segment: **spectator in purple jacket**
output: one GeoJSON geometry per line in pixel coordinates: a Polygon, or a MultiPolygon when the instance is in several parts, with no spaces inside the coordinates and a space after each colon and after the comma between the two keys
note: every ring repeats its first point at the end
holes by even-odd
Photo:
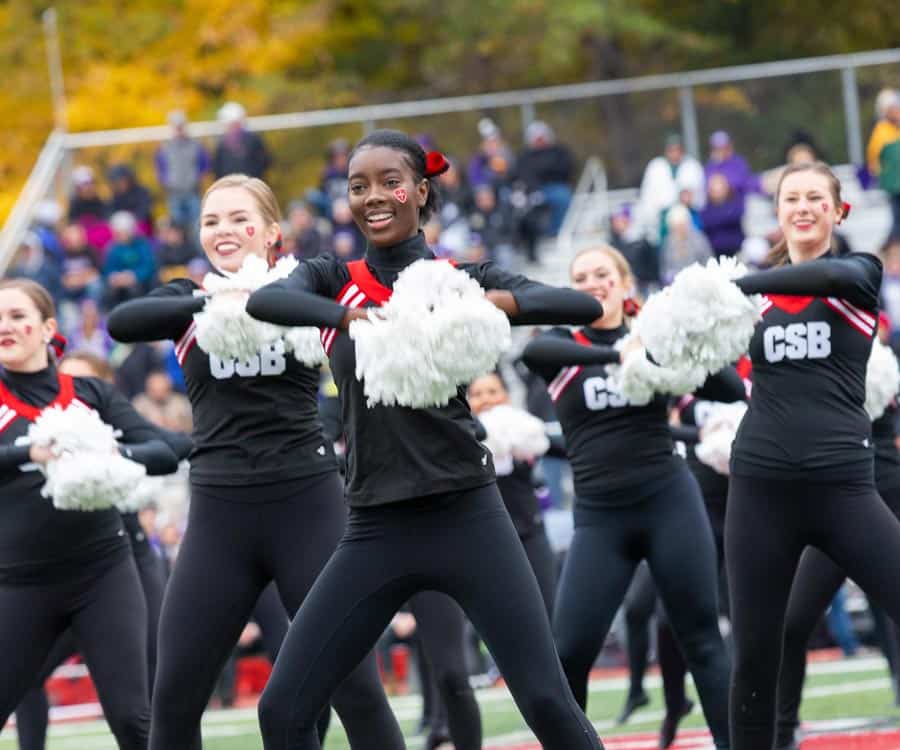
{"type": "Polygon", "coordinates": [[[760,181],[758,176],[754,174],[746,160],[734,151],[734,147],[729,134],[720,130],[712,134],[709,141],[710,149],[710,158],[705,167],[705,174],[707,182],[714,173],[724,175],[735,194],[743,199],[748,193],[760,191],[760,181]]]}
{"type": "Polygon", "coordinates": [[[744,209],[744,197],[735,191],[724,174],[714,172],[707,177],[707,199],[705,207],[700,211],[703,228],[712,248],[714,256],[724,255],[733,256],[740,250],[744,239],[742,224],[744,209]]]}
{"type": "Polygon", "coordinates": [[[490,185],[496,190],[503,184],[508,182],[514,162],[514,154],[505,142],[497,125],[490,118],[482,118],[478,124],[478,129],[481,140],[479,151],[470,161],[468,167],[468,177],[470,186],[475,189],[483,185],[490,185]]]}

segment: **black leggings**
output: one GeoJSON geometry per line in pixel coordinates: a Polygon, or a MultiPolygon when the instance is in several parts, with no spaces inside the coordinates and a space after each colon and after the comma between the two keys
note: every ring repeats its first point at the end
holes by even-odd
{"type": "MultiPolygon", "coordinates": [[[[785,619],[784,632],[784,646],[778,680],[778,711],[776,748],[786,745],[793,739],[799,723],[799,710],[806,671],[807,644],[823,613],[846,578],[846,573],[825,554],[813,547],[807,547],[803,552],[792,586],[785,619]]],[[[889,661],[896,661],[896,637],[895,626],[889,622],[884,635],[888,642],[884,644],[889,661]]],[[[900,515],[900,486],[884,493],[882,497],[895,516],[900,515]]]]}
{"type": "Polygon", "coordinates": [[[900,593],[895,576],[900,567],[900,522],[882,500],[871,481],[823,482],[775,480],[731,476],[726,527],[726,561],[728,566],[735,659],[731,690],[732,750],[767,750],[773,746],[776,720],[776,692],[786,613],[792,582],[804,549],[809,545],[818,548],[864,589],[896,621],[900,620],[900,593]]]}
{"type": "Polygon", "coordinates": [[[426,750],[434,745],[437,733],[446,726],[456,750],[481,750],[482,730],[480,711],[468,678],[465,656],[465,613],[448,595],[434,591],[423,591],[414,595],[408,605],[416,620],[416,629],[421,641],[423,654],[439,694],[432,697],[433,702],[431,734],[426,741],[426,750]]]}
{"type": "Polygon", "coordinates": [[[46,665],[55,644],[69,627],[93,678],[106,719],[121,750],[146,750],[150,718],[147,669],[147,620],[146,607],[134,561],[130,553],[97,575],[85,576],[75,582],[0,587],[0,650],[4,654],[0,679],[0,727],[20,703],[46,665]]]}
{"type": "MultiPolygon", "coordinates": [[[[263,589],[274,579],[288,614],[296,612],[336,547],[347,523],[342,487],[337,475],[331,473],[293,483],[246,488],[248,502],[223,501],[212,487],[193,485],[187,530],[164,599],[160,624],[158,673],[153,698],[153,715],[150,746],[154,750],[185,750],[196,747],[202,714],[218,677],[263,589]]],[[[362,652],[352,666],[360,665],[344,683],[336,682],[319,707],[323,710],[331,699],[355,748],[386,750],[400,746],[400,730],[384,695],[373,654],[362,652]]]]}
{"type": "MultiPolygon", "coordinates": [[[[677,715],[683,708],[686,698],[684,681],[687,671],[687,666],[674,638],[663,607],[659,606],[657,590],[646,563],[642,561],[635,573],[624,600],[624,611],[627,633],[627,648],[630,680],[628,697],[635,697],[644,694],[643,681],[646,671],[650,646],[649,625],[654,613],[658,614],[657,639],[657,655],[662,679],[666,710],[669,715],[677,715]]],[[[705,503],[714,537],[719,575],[719,612],[727,611],[727,588],[724,570],[724,537],[725,497],[710,501],[705,497],[705,503]]]]}
{"type": "MultiPolygon", "coordinates": [[[[78,648],[71,630],[67,630],[55,643],[35,683],[19,704],[15,711],[18,741],[20,750],[43,750],[46,740],[49,705],[43,685],[61,663],[77,652],[78,648]]],[[[134,557],[148,613],[147,641],[148,645],[148,678],[151,693],[155,673],[157,633],[160,610],[165,583],[165,572],[160,559],[152,550],[134,557]]]]}
{"type": "Polygon", "coordinates": [[[421,590],[436,590],[448,594],[460,604],[492,652],[525,719],[546,750],[598,750],[601,746],[594,730],[572,697],[553,646],[551,631],[538,586],[495,484],[485,487],[382,506],[352,509],[346,534],[296,616],[259,707],[265,750],[318,750],[320,746],[315,729],[316,718],[337,684],[367,654],[401,605],[421,590]]]}
{"type": "Polygon", "coordinates": [[[639,562],[646,559],[669,618],[695,680],[709,726],[718,747],[726,747],[728,730],[727,692],[729,661],[718,627],[716,556],[713,536],[697,483],[685,464],[659,490],[630,505],[595,509],[579,514],[572,543],[563,571],[553,618],[554,633],[562,662],[579,705],[586,706],[588,674],[601,648],[639,562]]]}
{"type": "Polygon", "coordinates": [[[529,562],[537,580],[546,609],[548,613],[548,617],[552,615],[555,599],[557,583],[557,561],[551,546],[544,526],[541,525],[520,538],[529,562]]]}

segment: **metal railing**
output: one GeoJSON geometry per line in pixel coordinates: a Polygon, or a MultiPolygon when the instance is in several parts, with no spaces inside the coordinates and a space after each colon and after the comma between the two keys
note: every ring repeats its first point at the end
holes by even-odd
{"type": "MultiPolygon", "coordinates": [[[[358,123],[363,131],[371,130],[380,122],[402,118],[416,118],[454,113],[493,111],[517,106],[523,129],[535,119],[536,105],[582,101],[610,96],[670,90],[677,91],[681,131],[688,152],[700,156],[700,138],[694,92],[696,87],[831,71],[841,71],[844,125],[846,131],[847,161],[856,165],[863,162],[863,141],[856,70],[864,67],[900,64],[900,48],[886,50],[719,68],[486,94],[250,117],[247,121],[247,128],[259,132],[341,125],[358,123]]],[[[54,133],[48,141],[0,236],[0,269],[4,269],[26,228],[37,202],[46,196],[53,183],[53,175],[44,174],[51,159],[57,170],[64,161],[64,154],[87,148],[163,141],[171,135],[168,126],[155,126],[76,133],[54,133]],[[45,186],[43,195],[36,189],[45,186]]],[[[217,136],[224,132],[224,124],[213,121],[191,123],[189,133],[201,137],[217,136]]]]}
{"type": "Polygon", "coordinates": [[[55,129],[48,138],[29,176],[0,233],[0,270],[5,270],[26,233],[32,220],[34,210],[38,203],[49,195],[61,166],[66,156],[66,148],[64,144],[64,135],[55,129]]]}

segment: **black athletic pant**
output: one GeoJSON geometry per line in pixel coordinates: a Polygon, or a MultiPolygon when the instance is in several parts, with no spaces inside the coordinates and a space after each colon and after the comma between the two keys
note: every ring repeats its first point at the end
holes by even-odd
{"type": "MultiPolygon", "coordinates": [[[[41,750],[45,747],[48,724],[49,703],[43,686],[58,666],[78,651],[78,646],[70,629],[56,641],[34,685],[26,694],[15,711],[18,741],[20,750],[41,750]]],[[[140,554],[135,553],[135,561],[147,609],[148,619],[147,635],[149,695],[152,691],[156,665],[156,651],[158,623],[165,582],[165,573],[162,562],[150,548],[140,554]]]]}
{"type": "Polygon", "coordinates": [[[20,703],[46,664],[56,642],[69,627],[92,676],[107,721],[121,750],[146,750],[149,725],[149,707],[147,665],[147,613],[137,571],[132,555],[128,553],[118,561],[94,574],[85,574],[75,581],[24,585],[0,585],[0,651],[4,655],[0,672],[0,727],[20,703]]]}
{"type": "MultiPolygon", "coordinates": [[[[202,715],[216,680],[264,588],[274,579],[287,612],[296,612],[340,540],[347,520],[342,487],[336,474],[330,473],[294,482],[246,488],[247,503],[224,500],[214,487],[193,485],[187,530],[164,599],[161,619],[158,674],[154,692],[150,747],[154,750],[185,750],[195,747],[202,715]]],[[[318,708],[324,709],[331,698],[355,749],[389,750],[402,745],[401,733],[382,690],[374,655],[361,652],[353,665],[356,669],[342,685],[338,680],[318,708]]]]}
{"type": "MultiPolygon", "coordinates": [[[[807,646],[814,629],[845,579],[847,574],[826,555],[814,547],[807,547],[803,552],[792,586],[784,624],[784,644],[778,682],[778,714],[776,747],[782,747],[792,741],[799,722],[799,710],[806,671],[807,646]]],[[[883,495],[883,499],[895,516],[900,515],[900,486],[883,495]]],[[[889,660],[895,658],[896,638],[894,625],[888,622],[885,635],[889,642],[884,645],[889,660]]]]}
{"type": "MultiPolygon", "coordinates": [[[[263,591],[256,603],[250,618],[259,628],[262,647],[272,664],[274,665],[289,626],[289,619],[274,583],[270,583],[263,591]]],[[[215,688],[215,693],[221,698],[223,706],[230,706],[234,704],[237,673],[237,662],[242,650],[236,647],[228,658],[215,688]]]]}
{"type": "Polygon", "coordinates": [[[434,705],[430,735],[426,742],[426,749],[434,746],[436,733],[447,727],[456,750],[481,750],[482,730],[480,711],[468,678],[465,655],[465,615],[459,605],[448,596],[435,590],[416,593],[409,601],[409,607],[416,620],[416,631],[421,641],[423,653],[438,690],[438,695],[432,697],[434,705]]]}
{"type": "Polygon", "coordinates": [[[546,530],[543,524],[520,538],[529,562],[537,580],[549,618],[552,614],[555,600],[557,582],[557,561],[547,536],[546,530]]]}
{"type": "Polygon", "coordinates": [[[731,690],[732,750],[767,750],[773,747],[776,718],[776,690],[783,643],[785,616],[792,584],[803,550],[809,545],[818,548],[864,589],[896,621],[900,620],[900,589],[897,585],[897,572],[900,568],[900,523],[878,494],[872,481],[829,482],[774,480],[731,476],[726,527],[726,561],[728,566],[735,659],[731,690]]]}
{"type": "Polygon", "coordinates": [[[276,667],[259,705],[265,750],[319,750],[315,720],[336,685],[366,655],[402,604],[421,590],[443,591],[458,602],[489,647],[524,718],[546,750],[596,750],[601,747],[593,729],[571,695],[552,643],[552,635],[538,586],[495,485],[381,506],[351,509],[347,533],[293,621],[276,667]]]}
{"type": "MultiPolygon", "coordinates": [[[[684,684],[687,668],[662,607],[658,607],[658,594],[648,567],[645,562],[640,564],[625,596],[624,609],[627,632],[627,648],[629,664],[629,697],[635,697],[644,693],[643,682],[647,667],[650,646],[649,625],[652,616],[658,609],[659,619],[657,631],[657,654],[662,680],[667,713],[674,716],[681,710],[686,699],[684,684]]],[[[716,546],[717,565],[719,573],[719,611],[727,611],[727,579],[724,568],[724,527],[726,500],[723,496],[710,502],[709,497],[704,499],[716,546]]]]}
{"type": "Polygon", "coordinates": [[[717,584],[714,540],[697,483],[685,464],[680,466],[668,482],[660,484],[660,489],[627,506],[599,507],[576,513],[575,533],[562,575],[554,613],[553,626],[560,657],[573,690],[581,706],[586,705],[589,673],[640,561],[646,559],[672,625],[695,680],[709,727],[718,746],[726,747],[728,731],[727,690],[730,663],[718,627],[717,584]]]}

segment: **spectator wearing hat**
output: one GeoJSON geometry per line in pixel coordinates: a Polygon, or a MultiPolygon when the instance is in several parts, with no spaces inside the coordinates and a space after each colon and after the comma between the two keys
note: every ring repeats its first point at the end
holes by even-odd
{"type": "Polygon", "coordinates": [[[266,171],[271,165],[271,158],[261,137],[245,128],[246,112],[243,106],[236,102],[228,102],[219,110],[218,119],[225,124],[226,130],[216,146],[213,158],[213,172],[216,179],[228,174],[239,173],[263,179],[266,171]]]}
{"type": "Polygon", "coordinates": [[[554,131],[546,122],[536,121],[530,124],[526,130],[526,146],[517,158],[514,170],[514,178],[523,182],[527,191],[538,195],[549,208],[549,224],[546,228],[546,233],[553,237],[558,234],[572,198],[571,184],[574,177],[574,160],[570,149],[557,141],[554,131]]]}
{"type": "Polygon", "coordinates": [[[183,111],[177,110],[169,113],[168,120],[171,127],[171,138],[160,145],[155,154],[155,163],[157,179],[166,195],[168,212],[171,220],[192,232],[199,224],[200,199],[199,195],[204,177],[210,169],[210,160],[207,151],[199,142],[188,135],[187,128],[187,119],[183,111]]]}
{"type": "Polygon", "coordinates": [[[68,215],[69,221],[76,221],[84,227],[87,234],[89,243],[103,251],[111,239],[111,232],[107,222],[110,214],[110,206],[100,197],[93,169],[87,166],[83,165],[75,168],[72,173],[73,192],[70,197],[68,215]]]}
{"type": "Polygon", "coordinates": [[[740,250],[744,239],[742,224],[744,209],[744,197],[734,190],[723,172],[713,172],[708,176],[707,187],[707,202],[700,214],[703,229],[716,256],[722,255],[733,256],[740,250]]]}
{"type": "Polygon", "coordinates": [[[41,200],[35,208],[32,229],[39,237],[46,253],[61,264],[63,259],[63,251],[59,234],[59,226],[64,214],[60,205],[56,200],[41,200]]]}
{"type": "Polygon", "coordinates": [[[743,198],[748,194],[760,191],[760,181],[758,177],[752,170],[744,157],[736,153],[730,136],[727,132],[721,130],[713,132],[709,139],[710,157],[705,167],[705,176],[707,181],[715,174],[722,174],[726,179],[734,194],[743,198]]]}
{"type": "Polygon", "coordinates": [[[116,164],[108,171],[108,177],[112,190],[113,195],[111,205],[112,212],[130,212],[137,222],[138,230],[146,236],[152,236],[153,232],[152,211],[152,197],[148,189],[139,183],[132,167],[126,164],[116,164]]]}
{"type": "Polygon", "coordinates": [[[653,244],[659,244],[661,235],[661,224],[664,212],[678,202],[680,196],[688,195],[691,208],[698,210],[703,207],[705,198],[705,180],[703,167],[696,159],[686,153],[680,136],[675,133],[666,137],[664,153],[650,161],[645,169],[641,184],[636,218],[644,228],[648,238],[653,244]]]}
{"type": "Polygon", "coordinates": [[[503,139],[499,127],[489,118],[482,118],[478,124],[478,130],[481,140],[478,153],[470,161],[468,167],[468,180],[472,188],[476,190],[482,185],[491,185],[496,191],[508,182],[511,173],[514,165],[514,156],[512,151],[503,139]]]}
{"type": "Polygon", "coordinates": [[[671,283],[678,271],[696,262],[705,263],[712,255],[712,249],[704,233],[696,227],[687,206],[680,204],[676,204],[668,210],[666,219],[668,230],[660,255],[661,280],[664,285],[671,283]]]}
{"type": "Polygon", "coordinates": [[[135,217],[127,211],[114,213],[109,222],[114,236],[103,267],[103,276],[106,283],[106,308],[108,309],[120,303],[147,293],[151,288],[156,277],[156,264],[149,240],[138,232],[138,226],[135,217]]]}

